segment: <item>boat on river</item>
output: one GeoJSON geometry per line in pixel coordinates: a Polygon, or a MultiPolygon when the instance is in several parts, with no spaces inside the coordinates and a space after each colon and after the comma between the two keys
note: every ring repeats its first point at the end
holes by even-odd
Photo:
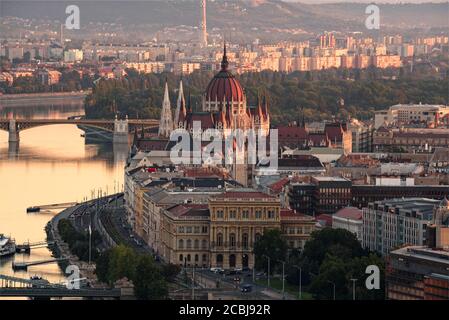
{"type": "Polygon", "coordinates": [[[2,234],[0,234],[0,257],[4,257],[14,255],[16,251],[16,245],[14,240],[5,236],[2,234]]]}

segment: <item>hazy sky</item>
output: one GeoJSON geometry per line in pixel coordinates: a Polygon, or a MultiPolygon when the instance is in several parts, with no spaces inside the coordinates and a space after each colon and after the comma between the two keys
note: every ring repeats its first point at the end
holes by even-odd
{"type": "Polygon", "coordinates": [[[322,0],[284,0],[282,1],[290,2],[294,2],[311,3],[309,4],[318,3],[328,3],[343,2],[372,3],[372,2],[377,3],[415,3],[432,2],[436,3],[447,2],[447,0],[373,0],[322,0]]]}

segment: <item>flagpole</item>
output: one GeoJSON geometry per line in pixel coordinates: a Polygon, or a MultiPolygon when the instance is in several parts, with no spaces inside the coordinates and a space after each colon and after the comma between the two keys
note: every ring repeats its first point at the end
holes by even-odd
{"type": "Polygon", "coordinates": [[[89,266],[91,263],[91,242],[92,234],[91,223],[89,226],[89,266]]]}

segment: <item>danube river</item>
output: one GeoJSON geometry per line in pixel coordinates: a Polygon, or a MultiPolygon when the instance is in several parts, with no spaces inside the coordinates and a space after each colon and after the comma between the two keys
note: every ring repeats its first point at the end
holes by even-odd
{"type": "MultiPolygon", "coordinates": [[[[81,134],[84,132],[73,125],[51,125],[25,130],[20,133],[20,145],[12,148],[8,145],[8,133],[0,130],[0,232],[15,239],[17,243],[42,241],[46,236],[44,228],[48,221],[54,216],[56,212],[46,212],[27,214],[25,209],[31,206],[80,201],[93,195],[100,189],[104,192],[112,193],[123,186],[123,169],[128,147],[122,146],[119,151],[110,144],[87,144],[81,134]]],[[[0,259],[0,273],[25,278],[36,275],[41,276],[52,282],[58,282],[63,280],[64,275],[56,264],[29,267],[28,272],[20,271],[13,272],[11,267],[12,261],[42,260],[51,258],[51,254],[47,248],[31,250],[31,254],[17,254],[13,257],[0,259]]],[[[0,118],[45,118],[55,119],[84,114],[81,103],[61,106],[29,106],[4,108],[0,107],[0,118]]]]}

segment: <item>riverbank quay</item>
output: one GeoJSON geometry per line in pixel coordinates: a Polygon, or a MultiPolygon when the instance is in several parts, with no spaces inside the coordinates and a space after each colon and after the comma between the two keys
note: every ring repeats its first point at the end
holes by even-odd
{"type": "Polygon", "coordinates": [[[62,101],[68,99],[72,100],[73,99],[78,99],[83,101],[86,96],[91,92],[89,91],[78,91],[76,92],[49,92],[37,93],[15,94],[4,94],[0,95],[0,105],[4,104],[7,105],[12,105],[24,102],[32,101],[45,100],[60,100],[62,101]]]}
{"type": "MultiPolygon", "coordinates": [[[[68,244],[64,241],[59,233],[58,226],[59,222],[63,220],[69,220],[78,232],[87,232],[90,225],[92,232],[98,230],[101,236],[103,229],[98,223],[96,216],[96,212],[101,209],[109,203],[111,196],[108,196],[79,204],[62,211],[53,217],[46,226],[47,240],[56,242],[56,244],[52,249],[53,254],[56,258],[65,257],[68,261],[60,262],[59,265],[63,272],[67,275],[66,270],[69,265],[78,267],[80,274],[80,278],[86,278],[89,285],[94,288],[105,288],[108,286],[98,280],[95,271],[95,263],[89,263],[81,260],[71,252],[68,244]]],[[[103,240],[103,244],[99,246],[99,250],[109,249],[110,245],[105,245],[103,240]]]]}

